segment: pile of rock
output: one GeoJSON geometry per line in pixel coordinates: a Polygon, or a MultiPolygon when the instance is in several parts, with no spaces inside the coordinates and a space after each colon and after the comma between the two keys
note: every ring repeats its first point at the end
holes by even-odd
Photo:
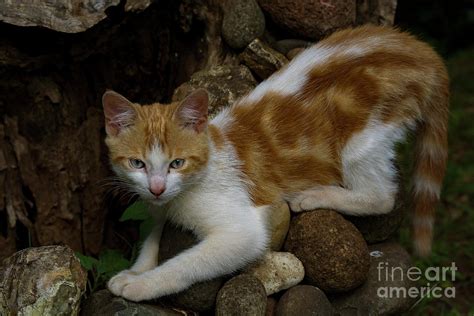
{"type": "MultiPolygon", "coordinates": [[[[414,302],[409,298],[383,298],[378,293],[379,288],[409,288],[414,285],[408,279],[400,277],[390,278],[381,277],[378,267],[381,262],[385,272],[397,267],[405,275],[411,264],[409,255],[400,245],[392,241],[383,241],[377,240],[375,244],[370,244],[352,222],[334,211],[320,210],[293,215],[289,225],[285,224],[290,215],[286,204],[275,207],[275,218],[271,220],[273,234],[272,247],[274,251],[270,251],[259,261],[250,266],[239,275],[200,283],[177,295],[159,300],[162,304],[184,310],[202,312],[214,311],[218,315],[315,315],[352,314],[395,315],[407,310],[414,302]],[[281,235],[285,236],[285,243],[281,243],[281,235]]],[[[197,242],[191,233],[166,225],[161,245],[163,260],[173,256],[197,242]]],[[[373,235],[390,237],[393,232],[393,226],[367,226],[373,235]]],[[[397,209],[386,215],[366,218],[369,223],[377,223],[397,216],[401,219],[402,213],[397,209]]]]}
{"type": "MultiPolygon", "coordinates": [[[[204,312],[214,311],[218,315],[317,315],[352,314],[395,315],[407,310],[414,302],[409,298],[381,298],[377,289],[393,287],[409,287],[413,286],[409,280],[400,278],[390,279],[380,278],[379,263],[388,271],[395,267],[402,269],[404,276],[410,265],[410,257],[404,249],[396,243],[387,241],[369,245],[355,225],[336,212],[327,210],[316,210],[311,212],[293,214],[284,245],[278,248],[278,243],[274,243],[274,249],[283,251],[271,251],[263,258],[249,267],[239,275],[199,284],[186,291],[171,298],[160,300],[164,304],[185,310],[204,312]],[[202,305],[197,302],[207,302],[202,305]]],[[[195,242],[191,234],[168,226],[165,230],[161,246],[166,249],[174,248],[179,239],[179,249],[185,249],[195,242]]],[[[383,226],[372,226],[371,230],[375,234],[388,236],[383,226]]],[[[274,234],[281,235],[285,225],[273,229],[274,234]]],[[[394,214],[382,215],[379,221],[394,214]]],[[[169,251],[165,250],[165,258],[168,258],[169,251]]],[[[280,217],[285,218],[284,212],[280,212],[280,217]]]]}
{"type": "MultiPolygon", "coordinates": [[[[272,246],[276,251],[270,251],[259,261],[248,267],[237,276],[227,276],[196,284],[184,292],[162,298],[157,302],[145,304],[133,303],[112,295],[108,290],[97,291],[82,304],[82,315],[124,315],[128,314],[145,315],[172,315],[214,312],[218,315],[332,315],[336,313],[366,315],[396,315],[408,309],[414,302],[409,298],[383,298],[378,291],[382,288],[409,288],[414,286],[408,278],[403,279],[411,265],[410,257],[404,249],[396,243],[389,241],[368,245],[355,225],[334,211],[318,210],[294,215],[288,226],[289,208],[285,205],[275,206],[277,217],[271,221],[273,234],[272,246]],[[396,267],[401,271],[400,277],[390,278],[381,277],[380,266],[387,272],[396,267]],[[282,236],[286,236],[285,243],[281,244],[282,236]]],[[[69,248],[60,246],[50,246],[23,250],[5,260],[0,269],[0,314],[8,315],[15,311],[28,312],[39,312],[45,315],[78,314],[81,295],[85,292],[86,274],[69,248]]],[[[166,225],[161,243],[160,260],[166,260],[198,242],[192,234],[170,225],[166,225]]],[[[371,231],[383,235],[384,226],[372,226],[371,231]]]]}

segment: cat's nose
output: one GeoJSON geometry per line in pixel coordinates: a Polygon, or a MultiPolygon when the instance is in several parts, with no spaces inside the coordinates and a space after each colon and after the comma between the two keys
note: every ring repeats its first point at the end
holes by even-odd
{"type": "Polygon", "coordinates": [[[154,174],[156,175],[152,175],[149,179],[149,191],[156,197],[158,197],[165,191],[166,187],[166,179],[160,175],[158,174],[154,174]]]}
{"type": "Polygon", "coordinates": [[[149,188],[150,193],[151,193],[157,197],[158,197],[165,191],[166,187],[164,185],[162,186],[153,186],[149,188]]]}

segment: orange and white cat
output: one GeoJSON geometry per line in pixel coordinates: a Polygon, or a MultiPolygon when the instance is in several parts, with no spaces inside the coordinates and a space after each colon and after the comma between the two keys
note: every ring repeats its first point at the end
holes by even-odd
{"type": "Polygon", "coordinates": [[[269,239],[266,227],[266,213],[276,203],[286,200],[294,212],[323,208],[336,210],[344,214],[360,216],[387,213],[392,210],[398,186],[394,163],[396,143],[402,141],[407,131],[418,130],[413,188],[415,249],[421,256],[429,253],[432,239],[433,211],[439,197],[447,156],[448,76],[442,60],[429,46],[409,35],[390,28],[365,26],[337,32],[301,53],[288,65],[260,84],[255,90],[208,122],[208,96],[204,90],[196,90],[182,102],[141,106],[110,90],[103,95],[108,147],[113,168],[144,201],[148,202],[157,221],[156,229],[145,242],[136,263],[110,280],[108,286],[113,293],[134,301],[146,300],[181,291],[195,283],[233,272],[262,256],[266,250],[269,239]],[[165,219],[193,230],[201,242],[157,267],[159,239],[165,219]]]}

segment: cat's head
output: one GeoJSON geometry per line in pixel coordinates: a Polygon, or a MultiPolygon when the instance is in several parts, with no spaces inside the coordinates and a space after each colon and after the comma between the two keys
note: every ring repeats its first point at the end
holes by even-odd
{"type": "Polygon", "coordinates": [[[201,89],[190,94],[184,101],[168,104],[155,104],[142,106],[131,102],[116,92],[110,91],[105,92],[102,101],[105,115],[106,141],[112,166],[117,175],[128,183],[131,190],[139,194],[141,198],[154,204],[164,204],[197,182],[205,171],[209,154],[207,128],[208,106],[208,95],[206,91],[201,89]]]}

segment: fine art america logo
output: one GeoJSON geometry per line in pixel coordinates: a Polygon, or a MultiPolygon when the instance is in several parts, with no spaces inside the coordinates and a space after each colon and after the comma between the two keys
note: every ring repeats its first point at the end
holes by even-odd
{"type": "MultiPolygon", "coordinates": [[[[377,288],[377,295],[382,298],[416,298],[421,299],[426,298],[439,298],[443,297],[450,298],[454,298],[456,294],[456,289],[451,283],[455,281],[456,271],[459,269],[453,261],[450,266],[438,267],[429,267],[423,270],[417,267],[403,268],[399,266],[394,266],[382,261],[377,264],[378,277],[378,281],[385,285],[377,288]],[[408,286],[411,282],[417,282],[418,285],[408,286]],[[452,286],[441,286],[441,284],[448,284],[452,286]]],[[[373,256],[377,257],[377,254],[370,253],[373,256]]]]}

